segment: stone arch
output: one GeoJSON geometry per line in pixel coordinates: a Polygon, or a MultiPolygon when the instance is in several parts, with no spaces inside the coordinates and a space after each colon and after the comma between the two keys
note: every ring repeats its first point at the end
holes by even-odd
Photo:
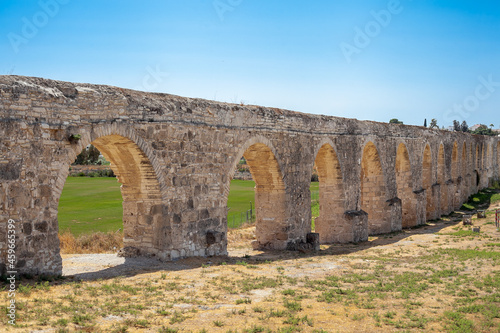
{"type": "Polygon", "coordinates": [[[463,145],[462,149],[461,166],[461,173],[462,177],[464,177],[468,174],[467,165],[467,155],[466,142],[464,142],[463,145]]]}
{"type": "Polygon", "coordinates": [[[409,154],[405,144],[404,143],[400,143],[397,149],[395,169],[398,196],[401,200],[402,212],[402,227],[405,228],[416,226],[417,222],[416,207],[416,199],[413,190],[413,184],[411,166],[409,154]]]}
{"type": "Polygon", "coordinates": [[[469,144],[467,162],[467,190],[466,194],[467,194],[465,199],[473,193],[475,193],[475,180],[474,178],[475,176],[473,171],[475,170],[474,153],[474,145],[471,141],[469,144]]]}
{"type": "Polygon", "coordinates": [[[226,172],[229,176],[229,181],[223,185],[224,196],[227,198],[230,190],[230,181],[234,176],[235,171],[240,159],[250,147],[256,144],[261,144],[266,145],[274,156],[277,163],[278,170],[283,170],[283,167],[279,158],[279,154],[277,153],[276,149],[271,141],[267,138],[260,135],[253,136],[244,142],[237,151],[236,155],[232,156],[232,161],[229,168],[226,172]]]}
{"type": "Polygon", "coordinates": [[[429,144],[426,144],[423,154],[422,171],[422,186],[426,193],[426,219],[428,220],[433,219],[435,215],[436,207],[434,200],[432,184],[432,176],[433,172],[432,167],[432,153],[429,144]]]}
{"type": "Polygon", "coordinates": [[[392,231],[387,212],[386,186],[380,156],[378,150],[373,142],[368,142],[365,146],[363,151],[361,163],[361,173],[360,177],[361,181],[361,209],[368,214],[368,224],[369,234],[378,234],[392,231]]]}
{"type": "Polygon", "coordinates": [[[491,145],[488,143],[486,143],[486,149],[485,166],[486,164],[485,168],[488,169],[490,168],[490,163],[491,149],[491,145]]]}
{"type": "Polygon", "coordinates": [[[440,186],[440,210],[442,216],[448,213],[448,194],[446,180],[446,171],[445,156],[444,145],[440,144],[439,148],[438,157],[438,182],[440,186]]]}
{"type": "Polygon", "coordinates": [[[500,178],[500,140],[497,144],[497,162],[496,160],[497,166],[497,178],[500,178]]]}
{"type": "Polygon", "coordinates": [[[458,209],[461,204],[461,188],[462,178],[460,174],[460,166],[459,155],[458,144],[456,140],[453,145],[452,151],[451,168],[451,181],[450,188],[452,195],[453,193],[452,200],[452,209],[458,209]]]}
{"type": "MultiPolygon", "coordinates": [[[[235,167],[241,156],[245,158],[249,167],[252,177],[255,182],[255,198],[256,226],[254,248],[265,249],[286,249],[288,239],[287,228],[287,218],[285,185],[280,165],[276,156],[275,150],[270,141],[263,137],[254,137],[246,142],[240,150],[235,158],[231,171],[233,176],[235,167]]],[[[225,195],[226,203],[229,190],[231,176],[226,184],[225,195]]]]}
{"type": "Polygon", "coordinates": [[[475,162],[475,169],[478,170],[481,168],[480,161],[480,157],[479,144],[476,144],[476,153],[475,157],[476,155],[475,162]]]}
{"type": "Polygon", "coordinates": [[[451,177],[452,181],[456,182],[456,181],[459,176],[459,170],[458,151],[458,145],[456,141],[455,141],[453,145],[452,153],[451,170],[451,177]]]}
{"type": "Polygon", "coordinates": [[[110,166],[118,180],[122,184],[120,188],[123,200],[123,217],[124,247],[135,247],[142,254],[156,254],[165,259],[167,255],[164,251],[168,247],[166,243],[169,238],[165,231],[169,228],[165,223],[160,182],[150,157],[146,153],[147,149],[141,149],[140,145],[146,147],[145,143],[136,136],[131,133],[117,129],[112,130],[99,128],[90,133],[84,134],[78,144],[73,147],[66,161],[67,166],[63,167],[56,182],[54,193],[57,204],[69,172],[69,165],[75,160],[77,155],[82,149],[90,144],[95,146],[111,164],[110,166]]]}
{"type": "Polygon", "coordinates": [[[469,194],[470,188],[470,176],[468,168],[468,161],[467,146],[465,141],[464,141],[462,146],[461,163],[461,171],[460,173],[462,178],[461,187],[461,195],[460,203],[461,203],[466,200],[469,194]]]}
{"type": "Polygon", "coordinates": [[[318,172],[319,182],[319,198],[320,212],[319,216],[315,221],[315,231],[319,234],[321,243],[345,242],[352,238],[352,229],[344,218],[345,206],[345,198],[342,171],[338,156],[335,150],[331,144],[325,143],[320,148],[316,155],[315,164],[318,172]]]}
{"type": "Polygon", "coordinates": [[[485,147],[484,142],[481,146],[481,150],[480,165],[480,169],[483,170],[485,169],[485,147]]]}

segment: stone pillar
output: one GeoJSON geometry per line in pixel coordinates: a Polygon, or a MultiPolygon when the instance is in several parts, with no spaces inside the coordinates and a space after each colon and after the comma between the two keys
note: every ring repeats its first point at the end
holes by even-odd
{"type": "Polygon", "coordinates": [[[427,195],[429,195],[427,207],[427,220],[433,220],[439,218],[440,196],[440,185],[438,184],[433,184],[430,189],[426,190],[431,192],[427,193],[427,195]]]}
{"type": "Polygon", "coordinates": [[[346,211],[344,214],[344,218],[352,228],[352,242],[356,243],[359,242],[367,241],[369,236],[368,221],[368,214],[362,210],[360,211],[346,211]]]}
{"type": "Polygon", "coordinates": [[[416,215],[415,220],[415,226],[421,225],[425,224],[426,220],[426,207],[427,203],[426,190],[422,189],[421,190],[415,191],[413,193],[414,197],[413,201],[414,201],[415,208],[414,211],[416,215]]]}
{"type": "Polygon", "coordinates": [[[390,222],[391,230],[386,231],[382,232],[385,233],[399,231],[402,229],[402,201],[397,197],[387,201],[385,207],[380,208],[386,212],[385,216],[390,222]]]}

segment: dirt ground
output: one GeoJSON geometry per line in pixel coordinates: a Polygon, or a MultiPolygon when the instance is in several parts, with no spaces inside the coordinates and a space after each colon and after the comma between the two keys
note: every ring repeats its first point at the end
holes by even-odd
{"type": "MultiPolygon", "coordinates": [[[[401,332],[405,331],[500,332],[500,274],[498,268],[500,261],[500,232],[495,228],[493,208],[489,208],[487,219],[473,219],[474,226],[481,226],[480,233],[474,233],[461,223],[460,213],[421,227],[378,237],[372,237],[365,243],[323,246],[319,252],[275,252],[252,251],[250,244],[254,234],[251,227],[230,232],[230,253],[229,257],[193,258],[167,263],[141,258],[122,259],[113,254],[63,255],[64,278],[49,282],[23,281],[26,285],[17,289],[18,312],[17,327],[9,327],[4,319],[0,324],[0,331],[45,332],[333,332],[401,332]]],[[[7,304],[6,292],[2,292],[2,301],[7,304]]]]}

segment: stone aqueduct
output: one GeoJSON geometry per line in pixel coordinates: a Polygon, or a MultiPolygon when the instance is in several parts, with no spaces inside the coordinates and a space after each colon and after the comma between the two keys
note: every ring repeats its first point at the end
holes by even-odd
{"type": "Polygon", "coordinates": [[[0,224],[1,272],[7,271],[7,222],[15,219],[17,268],[20,273],[61,274],[62,268],[58,236],[58,202],[71,164],[82,149],[92,142],[110,160],[118,179],[122,184],[124,236],[125,245],[139,249],[142,254],[158,256],[162,261],[191,256],[222,255],[227,254],[227,198],[231,179],[238,161],[244,154],[255,182],[256,228],[257,246],[264,249],[295,249],[303,244],[311,230],[310,192],[309,187],[313,167],[316,162],[320,180],[320,215],[315,224],[322,243],[364,242],[372,234],[386,233],[421,224],[457,209],[471,195],[499,176],[499,137],[488,137],[408,126],[306,114],[271,108],[230,104],[163,94],[146,93],[113,87],[71,83],[19,76],[0,76],[0,224]]]}

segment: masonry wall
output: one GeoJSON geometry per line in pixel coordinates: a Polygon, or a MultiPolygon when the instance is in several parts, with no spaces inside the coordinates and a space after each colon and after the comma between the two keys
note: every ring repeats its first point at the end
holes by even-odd
{"type": "Polygon", "coordinates": [[[230,181],[240,157],[245,155],[256,183],[257,239],[256,248],[295,250],[304,243],[311,228],[309,183],[314,163],[322,163],[319,233],[323,243],[367,241],[368,235],[399,230],[403,227],[403,207],[413,207],[410,226],[450,212],[469,196],[498,176],[498,137],[487,137],[407,126],[314,115],[257,106],[245,106],[160,94],[145,93],[113,87],[71,83],[19,76],[0,76],[0,231],[0,270],[5,273],[7,252],[6,231],[8,219],[15,219],[17,228],[17,267],[20,272],[60,274],[62,269],[59,251],[57,212],[59,198],[71,164],[83,147],[93,142],[113,163],[113,169],[122,185],[124,216],[125,245],[145,255],[153,255],[165,260],[191,256],[222,255],[227,254],[227,199],[230,181]],[[398,177],[396,170],[397,149],[403,144],[407,152],[409,164],[398,177]],[[431,160],[424,169],[424,149],[429,146],[431,160]],[[466,163],[461,150],[453,157],[453,148],[466,145],[466,163]]]}

